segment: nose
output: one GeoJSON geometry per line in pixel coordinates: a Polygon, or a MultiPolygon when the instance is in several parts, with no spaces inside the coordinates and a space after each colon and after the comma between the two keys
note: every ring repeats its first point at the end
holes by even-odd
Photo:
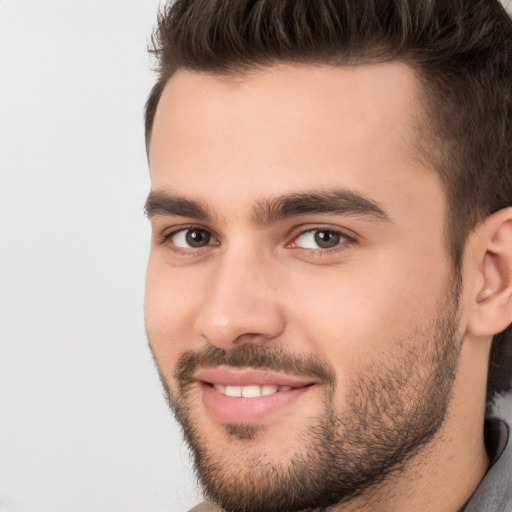
{"type": "Polygon", "coordinates": [[[239,255],[215,262],[204,295],[204,302],[195,323],[196,332],[214,346],[227,349],[241,343],[263,343],[279,336],[285,328],[285,318],[279,303],[278,291],[268,263],[256,261],[244,255],[239,255]]]}

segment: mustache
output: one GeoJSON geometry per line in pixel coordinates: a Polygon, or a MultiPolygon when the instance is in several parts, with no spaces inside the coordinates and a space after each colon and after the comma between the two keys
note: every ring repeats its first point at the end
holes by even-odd
{"type": "Polygon", "coordinates": [[[248,368],[283,373],[287,373],[299,376],[310,377],[322,383],[334,386],[336,382],[336,374],[330,365],[316,356],[289,354],[279,347],[267,345],[243,344],[228,350],[210,346],[198,351],[187,351],[179,358],[174,376],[182,388],[193,381],[195,372],[201,368],[210,368],[221,366],[236,368],[248,368]]]}

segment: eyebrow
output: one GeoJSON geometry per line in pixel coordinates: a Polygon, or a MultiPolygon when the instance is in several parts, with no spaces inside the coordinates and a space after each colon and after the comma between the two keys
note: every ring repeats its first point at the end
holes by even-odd
{"type": "Polygon", "coordinates": [[[205,206],[199,202],[157,191],[151,191],[145,203],[144,212],[149,219],[157,215],[162,215],[188,217],[195,218],[201,220],[213,220],[213,216],[205,206]]]}
{"type": "Polygon", "coordinates": [[[372,217],[381,221],[391,222],[390,218],[379,204],[361,194],[345,189],[311,191],[310,192],[289,194],[270,200],[261,200],[257,202],[253,214],[253,220],[260,224],[268,224],[292,216],[315,214],[331,214],[372,217]]]}
{"type": "MultiPolygon", "coordinates": [[[[287,194],[276,198],[259,200],[253,208],[252,217],[253,221],[258,224],[270,224],[289,217],[304,215],[321,214],[346,215],[364,217],[371,217],[382,222],[392,222],[391,219],[378,202],[370,199],[361,194],[345,189],[324,190],[287,194]]],[[[156,215],[164,215],[186,217],[215,222],[216,218],[204,203],[159,191],[152,191],[149,195],[144,208],[146,216],[150,219],[156,215]]]]}

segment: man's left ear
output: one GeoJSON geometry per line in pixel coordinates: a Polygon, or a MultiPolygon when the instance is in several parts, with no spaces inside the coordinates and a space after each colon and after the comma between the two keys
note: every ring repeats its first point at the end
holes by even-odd
{"type": "Polygon", "coordinates": [[[472,252],[471,259],[474,264],[477,275],[474,287],[471,292],[469,314],[467,328],[468,332],[476,336],[491,336],[502,331],[512,323],[512,207],[500,210],[487,218],[471,235],[468,246],[472,252]]]}

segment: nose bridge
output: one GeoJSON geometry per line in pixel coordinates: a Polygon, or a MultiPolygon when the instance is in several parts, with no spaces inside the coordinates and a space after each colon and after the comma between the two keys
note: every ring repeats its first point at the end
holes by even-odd
{"type": "Polygon", "coordinates": [[[210,282],[205,283],[204,301],[196,323],[196,328],[199,334],[212,344],[224,348],[228,348],[242,339],[249,339],[254,342],[267,340],[278,335],[285,326],[277,295],[272,284],[271,265],[261,256],[253,255],[243,249],[227,253],[218,259],[213,266],[210,282]]]}

